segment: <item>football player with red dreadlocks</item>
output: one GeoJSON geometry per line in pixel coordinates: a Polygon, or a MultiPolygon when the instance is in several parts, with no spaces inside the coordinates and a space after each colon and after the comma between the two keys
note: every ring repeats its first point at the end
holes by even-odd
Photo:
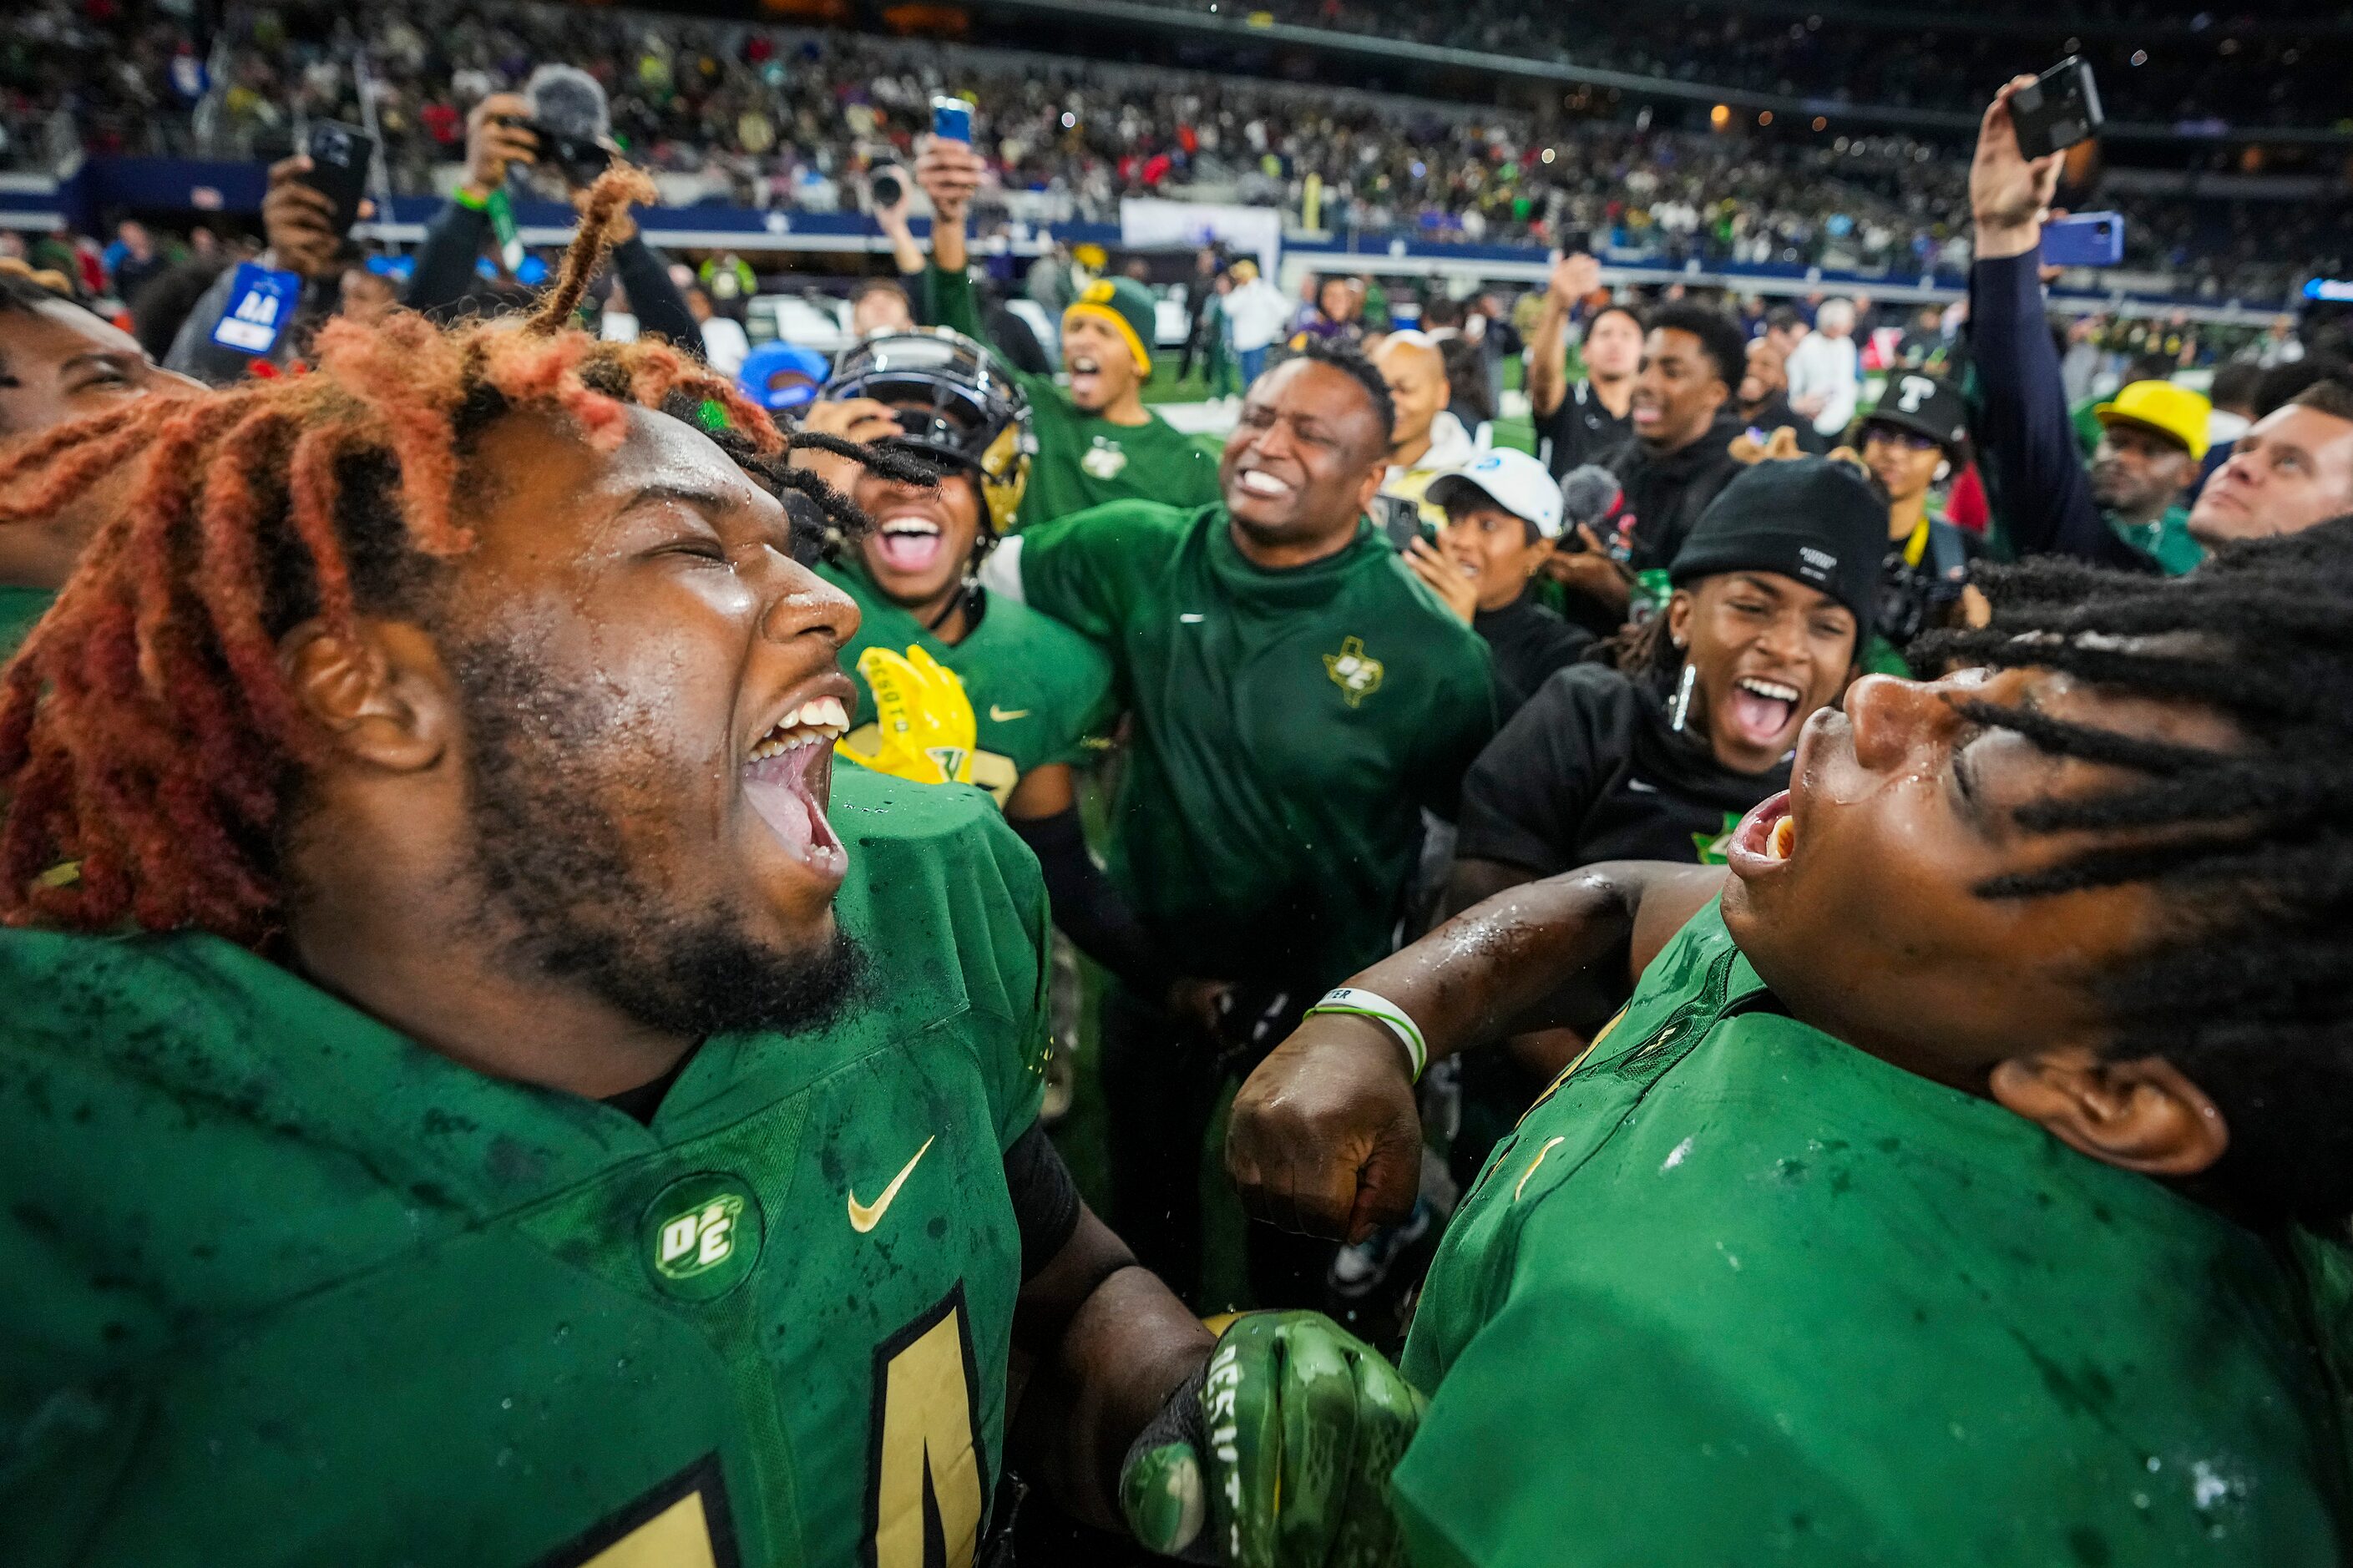
{"type": "MultiPolygon", "coordinates": [[[[857,612],[795,559],[785,489],[855,530],[855,509],[786,457],[793,445],[720,378],[666,345],[601,345],[566,324],[604,237],[643,175],[602,179],[558,284],[530,320],[442,331],[412,315],[326,326],[308,373],[182,399],[147,398],[54,430],[0,460],[0,526],[54,516],[110,482],[121,487],[63,590],[0,679],[0,1500],[12,1563],[973,1563],[1008,1463],[1080,1513],[1223,1562],[1370,1564],[1394,1560],[1385,1479],[1418,1408],[1391,1369],[1320,1318],[1261,1314],[1213,1339],[1086,1209],[1037,1123],[1047,907],[1037,868],[986,796],[831,765],[854,694],[837,660],[857,612]]],[[[913,479],[908,458],[828,446],[913,479]]]]}

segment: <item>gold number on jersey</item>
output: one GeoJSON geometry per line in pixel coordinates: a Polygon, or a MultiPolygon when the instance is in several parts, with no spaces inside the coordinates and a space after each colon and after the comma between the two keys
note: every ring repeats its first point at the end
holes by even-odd
{"type": "Polygon", "coordinates": [[[942,1301],[877,1349],[875,1384],[865,1561],[874,1568],[969,1568],[976,1554],[985,1493],[973,1351],[961,1283],[942,1301]]]}

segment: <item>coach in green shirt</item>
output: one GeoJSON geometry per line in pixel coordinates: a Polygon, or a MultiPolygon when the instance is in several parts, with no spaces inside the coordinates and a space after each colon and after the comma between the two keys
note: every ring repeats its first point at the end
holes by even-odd
{"type": "MultiPolygon", "coordinates": [[[[1154,303],[1147,290],[1127,279],[1103,279],[1091,286],[1063,314],[1060,349],[1067,390],[1050,376],[1013,373],[1030,402],[1038,448],[1015,527],[1023,529],[1091,507],[1133,498],[1197,508],[1219,499],[1219,466],[1198,445],[1145,407],[1141,395],[1153,372],[1154,303]]],[[[934,139],[917,162],[916,175],[934,205],[932,268],[926,282],[938,321],[978,341],[987,341],[967,270],[965,218],[982,165],[968,145],[934,139]]]]}
{"type": "Polygon", "coordinates": [[[1420,837],[1421,809],[1451,816],[1461,777],[1494,725],[1489,658],[1482,641],[1405,568],[1363,512],[1382,480],[1392,416],[1386,387],[1361,354],[1317,347],[1268,373],[1252,389],[1221,460],[1224,501],[1195,510],[1143,500],[1105,506],[1017,536],[990,557],[982,577],[1107,646],[1135,734],[1113,818],[1110,872],[1185,981],[1166,999],[1115,993],[1106,1011],[1105,1087],[1112,1102],[1114,1195],[1129,1237],[1173,1281],[1194,1274],[1197,1142],[1221,1079],[1210,1054],[1263,1048],[1317,992],[1390,947],[1420,837]]]}

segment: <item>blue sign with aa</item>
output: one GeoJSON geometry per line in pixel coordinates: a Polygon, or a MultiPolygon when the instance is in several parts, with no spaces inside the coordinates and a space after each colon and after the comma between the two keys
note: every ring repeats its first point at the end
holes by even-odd
{"type": "Polygon", "coordinates": [[[300,302],[303,279],[297,273],[266,268],[249,260],[238,265],[230,288],[230,307],[215,326],[211,341],[222,347],[258,357],[269,355],[278,343],[300,302]]]}

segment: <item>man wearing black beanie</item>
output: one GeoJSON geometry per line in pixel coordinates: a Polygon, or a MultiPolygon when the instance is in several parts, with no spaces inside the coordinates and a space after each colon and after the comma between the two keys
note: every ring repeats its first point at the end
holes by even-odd
{"type": "MultiPolygon", "coordinates": [[[[1885,508],[1855,469],[1820,458],[1760,464],[1739,472],[1699,517],[1668,568],[1674,593],[1612,663],[1577,663],[1552,675],[1482,752],[1463,783],[1460,833],[1447,904],[1457,910],[1509,887],[1603,860],[1629,858],[1721,862],[1722,841],[1749,808],[1788,784],[1788,755],[1805,720],[1842,695],[1873,617],[1887,523],[1885,508]]],[[[1583,1043],[1555,1032],[1514,1042],[1512,1051],[1478,1053],[1464,1059],[1462,1123],[1450,1161],[1459,1173],[1475,1173],[1487,1150],[1583,1043]]]]}

